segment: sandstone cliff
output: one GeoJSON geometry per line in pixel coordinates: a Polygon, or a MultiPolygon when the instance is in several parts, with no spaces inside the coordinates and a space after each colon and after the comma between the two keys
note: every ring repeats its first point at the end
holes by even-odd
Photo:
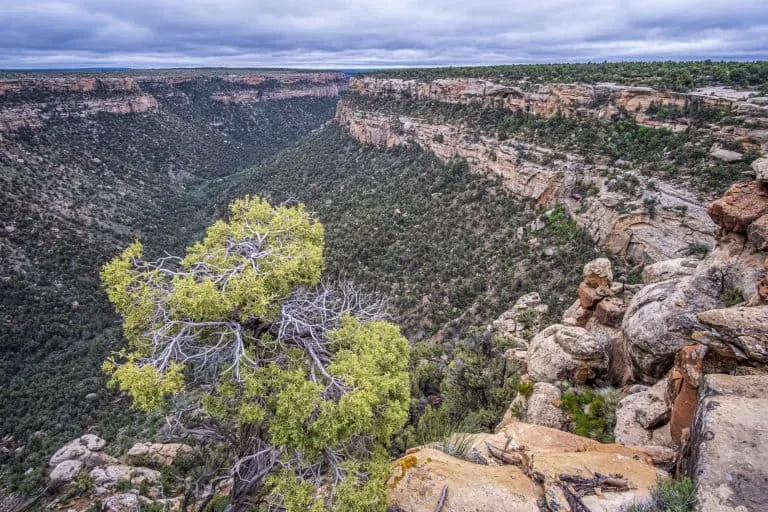
{"type": "Polygon", "coordinates": [[[604,176],[604,167],[587,163],[579,155],[567,154],[565,158],[546,165],[536,162],[536,157],[555,153],[550,148],[535,146],[525,141],[509,139],[503,141],[490,137],[476,138],[471,130],[462,125],[432,124],[418,118],[355,110],[342,101],[339,105],[336,120],[347,128],[352,136],[363,142],[389,147],[401,144],[418,144],[445,161],[457,156],[465,158],[472,171],[498,175],[511,193],[521,198],[530,198],[542,205],[564,203],[580,226],[587,230],[596,242],[609,247],[618,254],[625,254],[638,261],[656,261],[685,255],[691,246],[712,244],[716,227],[706,214],[706,210],[693,193],[672,185],[661,183],[651,190],[647,179],[640,177],[637,189],[642,196],[633,198],[611,187],[610,178],[604,176]],[[595,195],[585,197],[577,191],[587,183],[598,191],[595,195]],[[651,216],[643,206],[645,198],[655,202],[657,207],[651,216]],[[627,211],[621,211],[621,204],[627,211]]]}
{"type": "Polygon", "coordinates": [[[304,97],[336,97],[346,88],[346,76],[342,73],[325,72],[319,73],[285,72],[272,72],[213,75],[200,73],[174,74],[163,73],[134,76],[60,76],[52,75],[0,78],[0,133],[26,129],[39,129],[48,122],[60,119],[92,117],[101,113],[117,115],[124,114],[140,114],[160,110],[162,106],[161,98],[185,93],[179,87],[191,84],[209,92],[210,100],[228,103],[248,103],[304,97]]]}

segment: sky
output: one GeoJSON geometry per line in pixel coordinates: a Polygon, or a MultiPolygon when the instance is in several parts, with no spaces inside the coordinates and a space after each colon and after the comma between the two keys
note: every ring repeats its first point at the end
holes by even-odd
{"type": "Polygon", "coordinates": [[[259,0],[0,0],[0,68],[135,67],[277,67],[336,69],[545,62],[570,62],[631,60],[768,59],[768,0],[384,0],[263,1],[259,0]]]}

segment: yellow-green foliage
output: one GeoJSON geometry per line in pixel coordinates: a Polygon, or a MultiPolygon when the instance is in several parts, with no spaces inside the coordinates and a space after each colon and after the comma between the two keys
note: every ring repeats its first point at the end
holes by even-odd
{"type": "Polygon", "coordinates": [[[161,372],[151,365],[140,365],[130,358],[129,361],[121,365],[115,364],[114,360],[107,360],[103,366],[104,371],[112,377],[109,383],[118,387],[124,391],[128,392],[136,406],[144,410],[150,410],[160,408],[165,397],[178,393],[184,386],[183,364],[171,363],[165,372],[161,372]]]}
{"type": "Polygon", "coordinates": [[[224,312],[235,310],[241,315],[250,315],[268,318],[274,316],[279,310],[279,299],[284,298],[297,286],[316,284],[321,278],[323,267],[323,225],[311,220],[303,205],[273,208],[266,200],[247,197],[233,201],[230,207],[230,222],[219,221],[209,227],[203,240],[188,248],[182,264],[187,271],[202,263],[214,269],[228,270],[243,266],[228,282],[225,290],[206,280],[199,281],[186,278],[178,279],[171,300],[181,313],[199,320],[218,319],[224,312]],[[265,237],[262,246],[269,247],[268,255],[259,259],[256,268],[246,263],[246,257],[228,248],[227,241],[250,240],[254,231],[265,237]]]}
{"type": "Polygon", "coordinates": [[[325,447],[335,448],[353,436],[366,435],[381,443],[386,443],[406,422],[410,395],[407,369],[409,345],[396,326],[385,321],[372,321],[364,323],[354,317],[345,316],[338,330],[328,333],[336,352],[333,362],[327,367],[330,373],[340,378],[344,386],[351,389],[338,401],[322,399],[322,387],[307,380],[306,369],[278,372],[271,383],[277,393],[276,417],[270,428],[273,437],[280,445],[287,445],[306,453],[314,453],[325,447]]]}
{"type": "Polygon", "coordinates": [[[221,366],[204,368],[209,381],[191,380],[189,385],[202,400],[201,418],[232,427],[241,436],[260,436],[260,442],[274,447],[285,458],[281,470],[269,477],[269,490],[261,489],[289,511],[323,510],[350,511],[385,510],[386,504],[385,482],[389,472],[385,448],[407,420],[410,400],[408,369],[410,347],[397,326],[382,320],[362,320],[348,312],[333,319],[322,335],[322,362],[302,337],[275,339],[282,301],[299,288],[318,284],[323,270],[323,226],[310,218],[303,206],[275,208],[257,197],[233,201],[229,221],[218,221],[207,230],[204,239],[188,248],[184,259],[155,263],[144,262],[140,242],[136,242],[103,268],[102,276],[109,298],[123,317],[129,346],[103,365],[113,384],[130,394],[135,405],[146,410],[162,407],[165,397],[185,391],[185,373],[200,375],[196,360],[184,359],[191,351],[173,344],[188,343],[221,366]],[[329,485],[303,479],[301,467],[315,467],[323,456],[336,466],[328,475],[329,485]]]}

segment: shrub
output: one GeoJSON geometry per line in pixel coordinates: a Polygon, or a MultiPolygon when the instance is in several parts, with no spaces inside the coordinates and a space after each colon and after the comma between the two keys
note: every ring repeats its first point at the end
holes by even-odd
{"type": "Polygon", "coordinates": [[[618,402],[618,393],[615,389],[607,388],[597,391],[586,388],[581,390],[567,391],[562,398],[561,407],[568,413],[572,423],[572,429],[575,434],[591,438],[603,442],[614,442],[613,429],[615,425],[615,412],[618,402]]]}
{"type": "Polygon", "coordinates": [[[736,305],[744,301],[743,293],[742,293],[741,289],[734,287],[729,287],[725,289],[722,295],[723,302],[724,302],[726,307],[731,307],[736,305]]]}
{"type": "Polygon", "coordinates": [[[631,505],[623,510],[626,512],[693,512],[695,506],[697,502],[695,485],[689,477],[684,477],[680,479],[665,479],[659,478],[655,488],[651,492],[651,497],[647,502],[631,505]]]}

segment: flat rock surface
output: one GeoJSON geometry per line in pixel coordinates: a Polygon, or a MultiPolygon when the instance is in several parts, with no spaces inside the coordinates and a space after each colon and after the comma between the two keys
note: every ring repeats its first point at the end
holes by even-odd
{"type": "Polygon", "coordinates": [[[705,377],[702,386],[696,418],[692,433],[692,449],[689,467],[689,472],[697,483],[699,499],[698,512],[719,512],[724,511],[755,512],[768,510],[768,406],[768,376],[735,376],[712,374],[705,377]]]}

